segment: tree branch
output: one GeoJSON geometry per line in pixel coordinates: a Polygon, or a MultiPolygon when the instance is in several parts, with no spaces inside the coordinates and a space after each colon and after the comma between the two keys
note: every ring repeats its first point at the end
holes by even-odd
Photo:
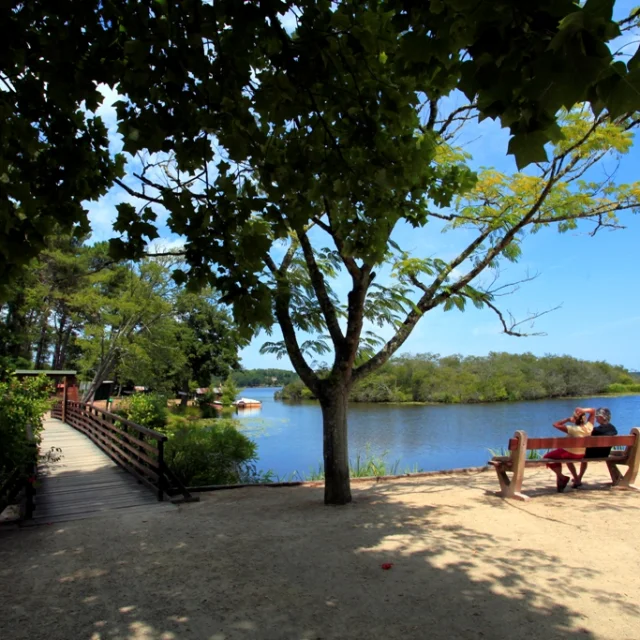
{"type": "Polygon", "coordinates": [[[297,232],[297,236],[301,246],[312,284],[330,335],[333,342],[336,348],[336,353],[344,344],[344,336],[339,324],[335,308],[329,296],[324,277],[317,264],[311,244],[305,231],[297,232]]]}
{"type": "Polygon", "coordinates": [[[515,328],[527,322],[533,322],[537,319],[562,307],[560,305],[542,312],[532,314],[527,318],[516,322],[511,313],[509,313],[509,325],[507,322],[501,310],[489,300],[483,300],[484,304],[496,313],[502,325],[504,334],[516,337],[521,337],[542,336],[547,335],[543,332],[529,333],[524,333],[515,331],[515,328]]]}
{"type": "Polygon", "coordinates": [[[511,242],[519,231],[531,221],[548,195],[557,178],[551,176],[536,201],[527,214],[502,237],[469,272],[439,295],[434,294],[452,271],[474,253],[477,248],[496,230],[489,227],[479,236],[452,262],[442,271],[423,295],[415,307],[407,316],[394,335],[380,350],[376,355],[353,372],[354,381],[364,377],[384,364],[407,339],[417,322],[425,313],[459,292],[492,262],[511,242]]]}
{"type": "Polygon", "coordinates": [[[135,190],[128,186],[121,180],[115,177],[114,182],[116,184],[130,195],[137,198],[144,200],[148,202],[162,205],[163,203],[161,199],[151,197],[141,192],[135,190]]]}
{"type": "Polygon", "coordinates": [[[314,394],[318,394],[318,386],[319,380],[317,375],[307,363],[300,349],[296,334],[289,311],[290,295],[284,288],[288,285],[279,280],[277,284],[277,289],[275,299],[275,313],[283,335],[288,355],[296,371],[305,384],[314,394]]]}

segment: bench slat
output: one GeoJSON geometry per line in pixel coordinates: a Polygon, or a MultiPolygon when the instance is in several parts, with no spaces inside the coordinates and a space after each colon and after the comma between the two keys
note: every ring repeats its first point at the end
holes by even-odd
{"type": "MultiPolygon", "coordinates": [[[[635,442],[635,435],[627,435],[625,436],[591,436],[583,438],[568,437],[544,438],[528,438],[526,450],[552,449],[561,448],[586,448],[621,446],[633,446],[635,442]]],[[[517,449],[518,441],[516,438],[510,438],[508,449],[512,451],[517,449]]]]}
{"type": "MultiPolygon", "coordinates": [[[[544,466],[550,463],[560,463],[565,464],[571,462],[575,464],[579,464],[584,461],[589,463],[596,462],[614,462],[618,464],[623,464],[628,461],[628,456],[624,455],[619,456],[613,456],[605,458],[588,458],[572,460],[562,459],[551,459],[529,460],[525,461],[525,468],[528,467],[544,466]]],[[[499,467],[509,469],[512,467],[512,462],[510,458],[501,457],[499,458],[495,458],[489,461],[489,464],[494,467],[499,467]]]]}

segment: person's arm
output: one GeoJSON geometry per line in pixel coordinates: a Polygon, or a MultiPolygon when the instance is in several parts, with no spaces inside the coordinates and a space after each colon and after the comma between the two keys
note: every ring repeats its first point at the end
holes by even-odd
{"type": "Polygon", "coordinates": [[[595,418],[596,410],[595,408],[577,408],[576,411],[580,411],[586,414],[587,414],[587,421],[592,423],[591,424],[595,426],[596,422],[595,418]]]}
{"type": "Polygon", "coordinates": [[[553,423],[553,427],[565,433],[568,433],[566,423],[571,422],[571,418],[567,418],[562,420],[553,423]]]}

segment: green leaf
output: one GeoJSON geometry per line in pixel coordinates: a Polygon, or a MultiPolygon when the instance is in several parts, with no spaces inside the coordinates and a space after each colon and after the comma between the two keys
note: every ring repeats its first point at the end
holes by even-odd
{"type": "Polygon", "coordinates": [[[588,14],[610,21],[612,18],[615,0],[587,0],[583,7],[583,11],[588,14]]]}
{"type": "Polygon", "coordinates": [[[539,162],[545,162],[547,159],[547,154],[544,147],[548,140],[547,136],[542,132],[535,132],[531,133],[515,133],[510,140],[508,147],[508,152],[514,155],[518,169],[522,169],[532,163],[539,162]]]}

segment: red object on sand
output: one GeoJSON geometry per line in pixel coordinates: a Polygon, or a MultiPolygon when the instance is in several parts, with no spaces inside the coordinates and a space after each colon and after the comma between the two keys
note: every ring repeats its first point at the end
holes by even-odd
{"type": "Polygon", "coordinates": [[[382,565],[381,563],[381,568],[384,570],[389,570],[393,567],[393,563],[383,563],[382,565]]]}

